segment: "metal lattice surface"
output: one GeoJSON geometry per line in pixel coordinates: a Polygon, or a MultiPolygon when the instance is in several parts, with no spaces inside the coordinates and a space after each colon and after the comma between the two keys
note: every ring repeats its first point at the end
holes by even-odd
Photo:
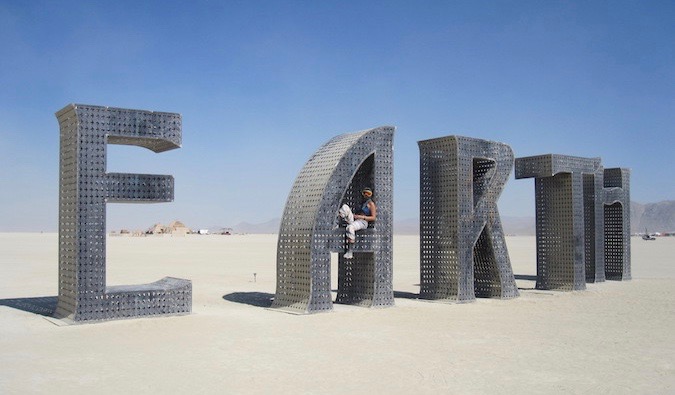
{"type": "Polygon", "coordinates": [[[583,174],[583,200],[584,222],[584,249],[585,277],[587,283],[605,282],[604,235],[603,197],[604,193],[603,186],[604,168],[600,165],[594,174],[583,174]]]}
{"type": "Polygon", "coordinates": [[[630,169],[618,168],[604,169],[604,198],[603,203],[604,225],[604,246],[606,279],[611,280],[631,280],[630,227],[630,169]]]}
{"type": "Polygon", "coordinates": [[[421,284],[420,297],[426,299],[456,301],[470,301],[478,297],[513,298],[519,295],[508,254],[502,227],[496,203],[507,181],[513,165],[513,152],[507,144],[459,136],[448,136],[418,142],[420,153],[420,218],[421,284]]]}
{"type": "Polygon", "coordinates": [[[330,275],[330,252],[344,252],[345,228],[339,222],[337,211],[342,204],[347,204],[352,208],[360,206],[360,191],[367,186],[372,188],[378,209],[376,222],[368,228],[357,233],[353,259],[345,259],[338,253],[338,293],[336,302],[371,307],[385,307],[394,305],[392,277],[393,153],[394,127],[386,126],[335,137],[322,146],[307,162],[296,179],[287,201],[280,227],[277,254],[277,288],[273,307],[296,313],[312,313],[332,310],[330,275]]]}
{"type": "Polygon", "coordinates": [[[173,200],[174,181],[171,175],[106,173],[106,160],[107,144],[120,144],[140,146],[158,152],[179,148],[181,143],[181,118],[179,114],[122,109],[78,104],[67,106],[55,114],[60,124],[59,260],[58,299],[55,317],[80,322],[155,315],[189,313],[191,309],[191,281],[167,277],[151,284],[106,286],[106,202],[168,202],[173,200]]]}
{"type": "MultiPolygon", "coordinates": [[[[585,239],[584,202],[584,194],[595,190],[595,186],[585,188],[584,175],[598,175],[601,168],[599,158],[585,158],[551,154],[537,156],[517,158],[515,162],[515,179],[535,178],[536,229],[537,251],[537,289],[574,290],[586,289],[586,263],[584,259],[586,249],[591,248],[596,251],[595,246],[588,247],[590,242],[585,239]]],[[[593,203],[593,208],[597,213],[598,206],[593,203]]],[[[596,222],[598,218],[594,213],[593,217],[596,222]]]]}

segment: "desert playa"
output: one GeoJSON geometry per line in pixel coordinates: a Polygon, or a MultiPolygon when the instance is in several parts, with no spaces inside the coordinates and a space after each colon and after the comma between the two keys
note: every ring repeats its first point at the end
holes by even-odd
{"type": "MultiPolygon", "coordinates": [[[[275,292],[277,235],[109,237],[107,252],[107,285],[148,283],[169,276],[193,280],[193,312],[189,315],[114,321],[79,325],[63,325],[47,316],[57,294],[58,246],[56,233],[0,233],[0,394],[51,393],[163,393],[321,394],[502,393],[671,393],[675,392],[675,237],[647,242],[632,238],[632,281],[587,284],[587,291],[559,292],[535,290],[535,237],[507,237],[508,248],[521,297],[510,300],[479,299],[468,304],[444,304],[417,300],[419,277],[419,238],[415,236],[394,236],[394,287],[397,306],[384,309],[368,309],[338,304],[330,314],[292,315],[268,309],[275,292]]],[[[333,267],[333,288],[337,288],[337,274],[333,267]]]]}

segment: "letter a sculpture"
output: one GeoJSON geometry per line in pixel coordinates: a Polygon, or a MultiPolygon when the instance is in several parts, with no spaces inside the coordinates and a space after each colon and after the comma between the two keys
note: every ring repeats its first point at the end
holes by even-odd
{"type": "Polygon", "coordinates": [[[352,260],[344,258],[342,253],[338,253],[338,292],[336,302],[369,307],[385,307],[394,305],[392,282],[392,167],[394,127],[381,127],[373,129],[334,137],[319,149],[307,162],[296,179],[287,201],[280,227],[277,254],[277,287],[275,299],[272,307],[299,314],[329,311],[333,308],[331,293],[331,252],[344,252],[345,228],[339,223],[338,210],[344,204],[354,207],[361,196],[360,191],[365,187],[372,187],[377,205],[377,219],[373,226],[357,233],[352,260]]]}
{"type": "Polygon", "coordinates": [[[448,136],[418,142],[420,153],[420,217],[421,283],[420,298],[427,299],[463,302],[475,300],[475,297],[513,298],[519,295],[510,262],[496,202],[504,187],[513,166],[513,152],[509,146],[501,143],[458,136],[448,136]]]}
{"type": "Polygon", "coordinates": [[[58,301],[55,316],[66,321],[81,322],[143,316],[187,313],[191,311],[191,281],[167,277],[151,284],[106,286],[106,202],[167,202],[173,200],[174,181],[172,176],[156,175],[106,173],[106,156],[107,144],[119,144],[139,146],[158,152],[179,148],[181,143],[181,118],[179,114],[122,109],[85,105],[70,105],[56,113],[60,126],[59,258],[58,301]]]}

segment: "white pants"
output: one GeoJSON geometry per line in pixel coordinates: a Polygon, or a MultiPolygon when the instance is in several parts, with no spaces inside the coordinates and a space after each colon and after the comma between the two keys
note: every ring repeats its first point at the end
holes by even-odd
{"type": "Polygon", "coordinates": [[[348,225],[346,227],[346,235],[350,242],[355,242],[355,232],[359,230],[366,229],[368,226],[368,221],[361,219],[357,219],[355,220],[352,212],[349,206],[344,204],[339,211],[340,216],[347,221],[348,225]]]}

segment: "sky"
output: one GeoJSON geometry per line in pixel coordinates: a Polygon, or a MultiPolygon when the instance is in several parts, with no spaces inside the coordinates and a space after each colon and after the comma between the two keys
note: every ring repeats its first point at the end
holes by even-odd
{"type": "MultiPolygon", "coordinates": [[[[109,145],[107,168],[110,172],[170,174],[175,177],[175,201],[167,204],[107,204],[107,229],[141,229],[178,219],[193,229],[263,222],[280,217],[295,178],[312,153],[334,136],[384,125],[397,126],[394,142],[394,218],[398,221],[419,217],[419,152],[416,141],[456,134],[510,144],[516,158],[549,153],[602,158],[603,166],[631,168],[631,199],[641,203],[675,200],[675,2],[669,1],[102,1],[72,2],[0,0],[0,232],[56,231],[58,227],[59,128],[54,113],[71,103],[181,113],[183,122],[182,148],[158,154],[142,148],[109,145]]],[[[515,180],[512,174],[498,203],[501,216],[534,216],[534,180],[515,180]]]]}

